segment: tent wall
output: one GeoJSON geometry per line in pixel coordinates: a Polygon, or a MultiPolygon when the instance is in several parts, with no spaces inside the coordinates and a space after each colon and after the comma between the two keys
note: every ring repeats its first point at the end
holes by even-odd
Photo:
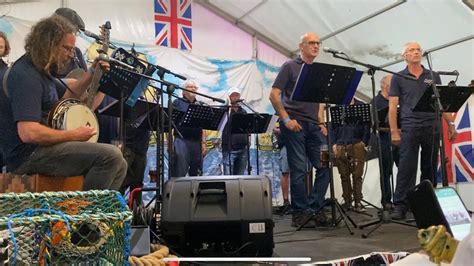
{"type": "MultiPolygon", "coordinates": [[[[51,14],[58,8],[63,6],[74,9],[83,19],[89,31],[98,32],[98,27],[108,20],[112,24],[111,39],[126,42],[151,45],[155,43],[153,18],[154,14],[153,0],[103,0],[99,1],[89,0],[78,0],[56,1],[41,0],[37,1],[0,4],[0,14],[30,21],[36,21],[51,14]]],[[[267,45],[258,41],[254,48],[252,36],[244,32],[234,25],[226,21],[198,4],[193,4],[192,8],[193,28],[193,48],[192,53],[200,56],[230,60],[245,60],[252,59],[254,49],[258,49],[256,58],[274,65],[281,65],[287,58],[267,45]]]]}
{"type": "MultiPolygon", "coordinates": [[[[188,77],[196,78],[193,68],[185,68],[193,61],[203,64],[202,69],[213,72],[207,76],[199,76],[205,92],[209,92],[222,77],[224,72],[216,72],[217,61],[208,59],[243,60],[259,59],[271,65],[263,75],[248,80],[252,86],[260,86],[258,90],[245,92],[245,96],[252,97],[260,111],[272,112],[267,96],[277,69],[287,58],[261,41],[257,40],[237,27],[198,4],[193,4],[193,49],[191,53],[170,49],[154,47],[153,0],[104,0],[100,1],[86,0],[41,0],[28,2],[0,3],[0,14],[20,19],[15,23],[16,31],[26,32],[31,23],[51,14],[59,7],[63,6],[75,9],[84,20],[88,30],[98,33],[98,26],[108,20],[112,23],[111,38],[122,43],[137,43],[144,49],[157,56],[164,66],[188,77]]],[[[353,49],[355,55],[371,59],[372,63],[381,64],[396,58],[403,43],[407,41],[398,31],[407,31],[412,39],[422,38],[428,48],[447,42],[453,38],[462,37],[464,33],[455,31],[448,26],[442,28],[432,29],[433,33],[418,35],[416,30],[400,26],[393,34],[393,39],[384,44],[388,37],[382,33],[389,32],[394,23],[387,21],[387,17],[381,16],[369,23],[368,27],[346,32],[337,38],[327,40],[325,45],[337,48],[353,49]],[[369,44],[365,36],[370,36],[376,43],[369,44]],[[430,44],[428,36],[436,40],[430,44]],[[448,33],[441,38],[441,31],[448,33]]],[[[312,7],[308,4],[296,5],[299,16],[307,18],[303,24],[293,23],[301,26],[289,35],[290,27],[279,27],[275,39],[287,45],[293,49],[297,49],[298,36],[306,31],[314,30],[315,18],[323,20],[318,28],[328,33],[350,22],[349,15],[364,16],[360,6],[352,12],[336,1],[333,6],[325,6],[324,13],[332,13],[339,22],[333,25],[321,14],[315,17],[308,17],[306,12],[310,12],[312,7]]],[[[464,72],[460,80],[462,85],[472,78],[473,60],[473,48],[471,40],[436,52],[433,57],[434,66],[444,66],[443,70],[455,69],[462,62],[464,72]],[[456,52],[457,50],[468,51],[464,53],[456,52]]],[[[363,190],[366,199],[373,203],[379,203],[380,196],[377,159],[369,162],[363,190]]],[[[446,5],[446,1],[438,0],[434,9],[438,14],[443,8],[450,13],[460,13],[459,17],[452,18],[463,28],[464,21],[474,21],[469,15],[465,13],[463,7],[446,5]]],[[[457,185],[469,209],[474,209],[474,185],[470,183],[457,185]]],[[[262,64],[253,66],[245,65],[249,62],[240,62],[237,67],[227,69],[236,75],[255,75],[262,64]]],[[[23,52],[23,43],[20,39],[14,42],[10,59],[15,61],[23,52]]],[[[384,1],[372,7],[366,0],[364,7],[374,11],[392,1],[384,1]]],[[[322,53],[318,60],[340,64],[342,61],[335,61],[327,54],[322,53]]],[[[78,38],[78,46],[84,50],[88,47],[90,40],[78,38]]],[[[336,196],[341,194],[339,176],[335,168],[336,196]]],[[[393,71],[403,68],[403,62],[389,67],[393,71]]],[[[228,85],[234,85],[239,79],[230,77],[228,85]]],[[[376,76],[376,85],[384,74],[379,71],[376,76]]],[[[408,15],[401,15],[400,19],[406,20],[415,19],[408,15]]],[[[286,23],[291,23],[291,17],[280,17],[286,23]]],[[[224,97],[224,91],[214,91],[218,97],[224,97]]],[[[431,14],[425,9],[421,14],[426,17],[431,14]]],[[[403,14],[410,12],[409,7],[403,7],[403,14]]],[[[251,18],[253,24],[258,24],[259,20],[251,18]]],[[[367,93],[370,88],[364,85],[363,89],[367,93]]],[[[0,27],[2,22],[6,18],[0,18],[0,27]]],[[[364,76],[366,85],[368,78],[364,76]]]]}

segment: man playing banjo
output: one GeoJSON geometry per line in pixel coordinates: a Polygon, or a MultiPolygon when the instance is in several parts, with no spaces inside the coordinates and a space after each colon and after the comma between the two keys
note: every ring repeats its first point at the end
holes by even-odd
{"type": "MultiPolygon", "coordinates": [[[[91,83],[92,71],[88,72],[76,82],[65,87],[51,75],[53,69],[61,69],[73,54],[76,39],[74,26],[61,16],[54,15],[37,23],[32,29],[25,41],[25,54],[15,62],[1,86],[0,97],[0,145],[3,150],[8,171],[18,174],[41,174],[55,176],[68,176],[85,175],[83,190],[98,189],[111,189],[118,190],[126,173],[127,165],[120,150],[112,145],[86,142],[96,134],[96,129],[86,125],[80,126],[74,129],[58,130],[47,126],[48,113],[61,99],[74,98],[83,94],[87,86],[91,83]]],[[[105,62],[96,60],[92,67],[107,70],[110,66],[105,62]]]]}

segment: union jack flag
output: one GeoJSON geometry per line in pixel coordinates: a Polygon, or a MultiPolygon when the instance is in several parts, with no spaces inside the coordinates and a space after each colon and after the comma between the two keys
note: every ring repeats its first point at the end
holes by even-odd
{"type": "MultiPolygon", "coordinates": [[[[452,143],[448,139],[448,127],[445,121],[443,119],[443,125],[445,145],[445,151],[448,158],[447,169],[449,182],[474,182],[474,141],[473,143],[474,135],[474,96],[471,95],[470,97],[459,110],[455,118],[455,127],[457,131],[457,137],[452,143]]],[[[440,172],[438,176],[440,178],[440,172]]]]}
{"type": "Polygon", "coordinates": [[[192,0],[154,0],[155,18],[155,41],[156,45],[164,46],[188,50],[192,50],[192,17],[191,6],[192,0]]]}

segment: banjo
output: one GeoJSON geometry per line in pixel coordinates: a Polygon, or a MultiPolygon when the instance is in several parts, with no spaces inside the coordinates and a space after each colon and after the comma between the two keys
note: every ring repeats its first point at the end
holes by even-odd
{"type": "MultiPolygon", "coordinates": [[[[96,116],[92,110],[94,99],[98,92],[99,84],[103,72],[101,68],[97,68],[93,75],[92,80],[88,88],[88,95],[86,103],[82,103],[79,99],[71,98],[64,99],[58,102],[48,114],[48,125],[54,129],[65,130],[72,130],[84,126],[92,127],[97,130],[97,134],[91,137],[88,142],[96,143],[98,141],[99,133],[99,124],[96,116]]],[[[103,32],[103,36],[101,52],[107,52],[109,46],[110,32],[111,27],[110,22],[106,22],[102,27],[103,32]]],[[[67,76],[70,78],[78,77],[83,70],[74,70],[67,76]]]]}

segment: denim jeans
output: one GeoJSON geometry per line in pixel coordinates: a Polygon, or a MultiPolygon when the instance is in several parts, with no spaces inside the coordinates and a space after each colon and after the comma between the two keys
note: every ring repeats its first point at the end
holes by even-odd
{"type": "MultiPolygon", "coordinates": [[[[382,204],[387,203],[392,203],[392,195],[393,193],[391,183],[391,176],[393,172],[393,166],[394,162],[398,168],[399,162],[399,147],[395,146],[391,144],[391,139],[389,133],[380,133],[380,142],[382,159],[381,160],[383,171],[383,187],[385,194],[381,199],[382,204]]],[[[382,182],[380,185],[382,190],[382,182]]]]}
{"type": "Polygon", "coordinates": [[[306,211],[313,212],[321,207],[324,203],[325,195],[330,181],[329,168],[321,168],[320,155],[320,149],[323,142],[323,137],[318,124],[305,121],[297,121],[302,127],[301,131],[296,133],[289,130],[285,126],[281,127],[281,133],[287,148],[287,154],[290,171],[290,186],[292,211],[296,214],[306,211]],[[307,173],[307,159],[316,169],[316,176],[311,193],[307,197],[305,181],[307,173]]]}
{"type": "Polygon", "coordinates": [[[423,127],[421,128],[402,129],[400,151],[400,159],[397,177],[397,182],[394,197],[394,204],[403,208],[407,208],[407,193],[415,187],[419,151],[421,146],[421,157],[420,161],[421,171],[421,180],[428,179],[436,186],[436,174],[439,145],[439,138],[438,129],[433,127],[423,127]]]}
{"type": "Polygon", "coordinates": [[[82,190],[103,189],[119,190],[119,189],[125,177],[127,169],[127,164],[120,150],[115,146],[108,144],[81,142],[65,142],[63,143],[47,146],[38,146],[26,162],[21,165],[13,172],[16,174],[41,174],[53,176],[71,176],[84,175],[85,178],[82,190]]]}
{"type": "Polygon", "coordinates": [[[247,167],[248,161],[247,149],[242,149],[234,151],[227,152],[229,151],[222,151],[223,161],[224,175],[244,175],[247,167]],[[229,162],[229,153],[230,155],[230,165],[229,162]],[[230,170],[230,166],[232,170],[231,172],[230,170]]]}
{"type": "Polygon", "coordinates": [[[171,174],[172,177],[183,177],[189,174],[189,176],[197,176],[202,174],[202,161],[201,140],[191,140],[179,138],[176,138],[174,142],[173,167],[171,174]]]}
{"type": "Polygon", "coordinates": [[[208,150],[207,154],[203,159],[203,175],[206,176],[219,176],[223,174],[222,165],[222,153],[219,149],[219,148],[216,147],[209,150],[208,150]]]}

